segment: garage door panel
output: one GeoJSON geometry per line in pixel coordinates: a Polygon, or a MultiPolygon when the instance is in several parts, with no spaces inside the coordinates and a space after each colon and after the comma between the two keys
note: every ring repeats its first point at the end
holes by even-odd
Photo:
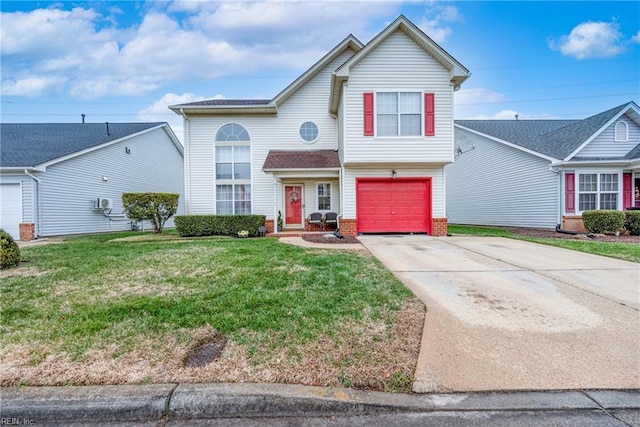
{"type": "Polygon", "coordinates": [[[4,183],[0,185],[0,228],[2,228],[11,235],[14,239],[19,240],[19,225],[22,221],[22,194],[21,185],[18,183],[4,183]]]}
{"type": "Polygon", "coordinates": [[[422,178],[418,179],[398,180],[358,180],[357,185],[357,198],[358,232],[430,232],[431,217],[430,212],[431,205],[429,179],[422,178]]]}

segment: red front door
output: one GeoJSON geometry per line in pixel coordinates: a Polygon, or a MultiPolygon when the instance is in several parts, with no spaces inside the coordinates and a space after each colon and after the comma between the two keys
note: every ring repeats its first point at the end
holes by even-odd
{"type": "Polygon", "coordinates": [[[302,186],[285,186],[285,225],[288,227],[302,227],[302,186]]]}

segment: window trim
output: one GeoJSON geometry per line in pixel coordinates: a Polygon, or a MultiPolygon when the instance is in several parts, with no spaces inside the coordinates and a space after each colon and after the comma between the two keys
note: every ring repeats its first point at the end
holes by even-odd
{"type": "Polygon", "coordinates": [[[301,122],[298,127],[298,139],[305,144],[313,144],[319,141],[320,137],[321,137],[320,126],[315,121],[311,120],[306,120],[302,122],[301,122]],[[306,140],[303,138],[301,133],[302,127],[302,126],[307,123],[311,123],[316,126],[317,132],[315,139],[311,140],[306,140]]]}
{"type": "Polygon", "coordinates": [[[435,93],[423,90],[425,89],[375,89],[371,91],[373,94],[373,107],[374,105],[373,118],[374,138],[397,139],[426,139],[425,128],[425,110],[424,93],[435,93]],[[398,117],[398,135],[380,135],[378,132],[378,115],[380,114],[378,111],[378,93],[395,93],[399,96],[397,103],[399,107],[400,102],[399,97],[400,93],[416,93],[420,95],[420,135],[400,135],[401,116],[401,112],[395,113],[398,117]]]}
{"type": "Polygon", "coordinates": [[[231,186],[231,197],[232,215],[238,215],[241,213],[236,213],[236,187],[240,185],[249,186],[249,192],[251,195],[249,199],[249,214],[253,213],[253,179],[254,175],[253,168],[253,153],[251,141],[251,135],[245,126],[237,122],[228,122],[219,126],[214,137],[213,160],[213,178],[214,212],[218,213],[218,186],[227,185],[231,186]],[[218,147],[232,147],[231,162],[231,178],[217,178],[217,165],[219,164],[216,151],[218,147]],[[235,163],[244,164],[248,162],[234,162],[235,150],[233,147],[248,147],[249,155],[249,178],[234,179],[235,171],[235,163]],[[240,126],[248,136],[249,140],[237,141],[217,140],[218,136],[221,129],[229,124],[240,126]]]}
{"type": "MultiPolygon", "coordinates": [[[[333,183],[329,181],[317,181],[315,186],[316,194],[315,192],[316,211],[321,212],[331,212],[333,208],[333,183]],[[318,193],[320,185],[329,185],[329,209],[320,209],[320,197],[318,193]]],[[[327,196],[322,196],[325,197],[327,196]]]]}
{"type": "Polygon", "coordinates": [[[603,210],[600,206],[600,194],[616,194],[616,206],[615,210],[621,210],[622,200],[623,195],[622,188],[622,172],[615,170],[575,170],[575,215],[581,215],[585,211],[580,209],[580,194],[596,194],[596,210],[603,210]],[[596,184],[596,191],[580,191],[580,175],[590,175],[593,174],[597,175],[596,184]],[[600,190],[601,180],[601,175],[606,175],[616,175],[618,187],[617,191],[604,191],[600,190]]]}
{"type": "Polygon", "coordinates": [[[627,123],[623,120],[619,120],[615,123],[614,128],[614,142],[628,142],[629,140],[629,127],[627,123]],[[624,138],[619,138],[620,134],[619,136],[618,128],[620,124],[624,125],[624,134],[621,136],[624,138]]]}

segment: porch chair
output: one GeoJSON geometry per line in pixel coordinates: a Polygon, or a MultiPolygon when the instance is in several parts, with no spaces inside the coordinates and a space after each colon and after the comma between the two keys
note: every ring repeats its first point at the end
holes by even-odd
{"type": "Polygon", "coordinates": [[[316,224],[320,226],[321,231],[325,230],[324,229],[324,226],[323,217],[322,213],[316,212],[310,214],[307,218],[307,228],[311,228],[309,226],[313,224],[316,224]]]}
{"type": "Polygon", "coordinates": [[[335,226],[335,230],[339,230],[338,216],[340,216],[336,213],[334,212],[328,212],[324,214],[324,220],[325,228],[327,225],[331,225],[335,226]]]}

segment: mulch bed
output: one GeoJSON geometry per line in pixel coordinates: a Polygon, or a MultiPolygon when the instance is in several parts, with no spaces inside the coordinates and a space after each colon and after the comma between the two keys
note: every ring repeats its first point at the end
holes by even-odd
{"type": "MultiPolygon", "coordinates": [[[[595,239],[588,238],[585,234],[579,235],[573,235],[560,233],[553,230],[510,227],[504,227],[515,234],[526,236],[545,238],[571,239],[576,240],[607,242],[630,243],[640,243],[640,236],[635,236],[624,234],[619,236],[611,235],[603,235],[601,234],[595,235],[595,239]]],[[[332,237],[326,237],[326,234],[309,234],[302,237],[305,241],[316,243],[347,244],[350,243],[360,243],[356,237],[344,235],[342,239],[334,237],[331,233],[327,233],[332,237]]]]}

